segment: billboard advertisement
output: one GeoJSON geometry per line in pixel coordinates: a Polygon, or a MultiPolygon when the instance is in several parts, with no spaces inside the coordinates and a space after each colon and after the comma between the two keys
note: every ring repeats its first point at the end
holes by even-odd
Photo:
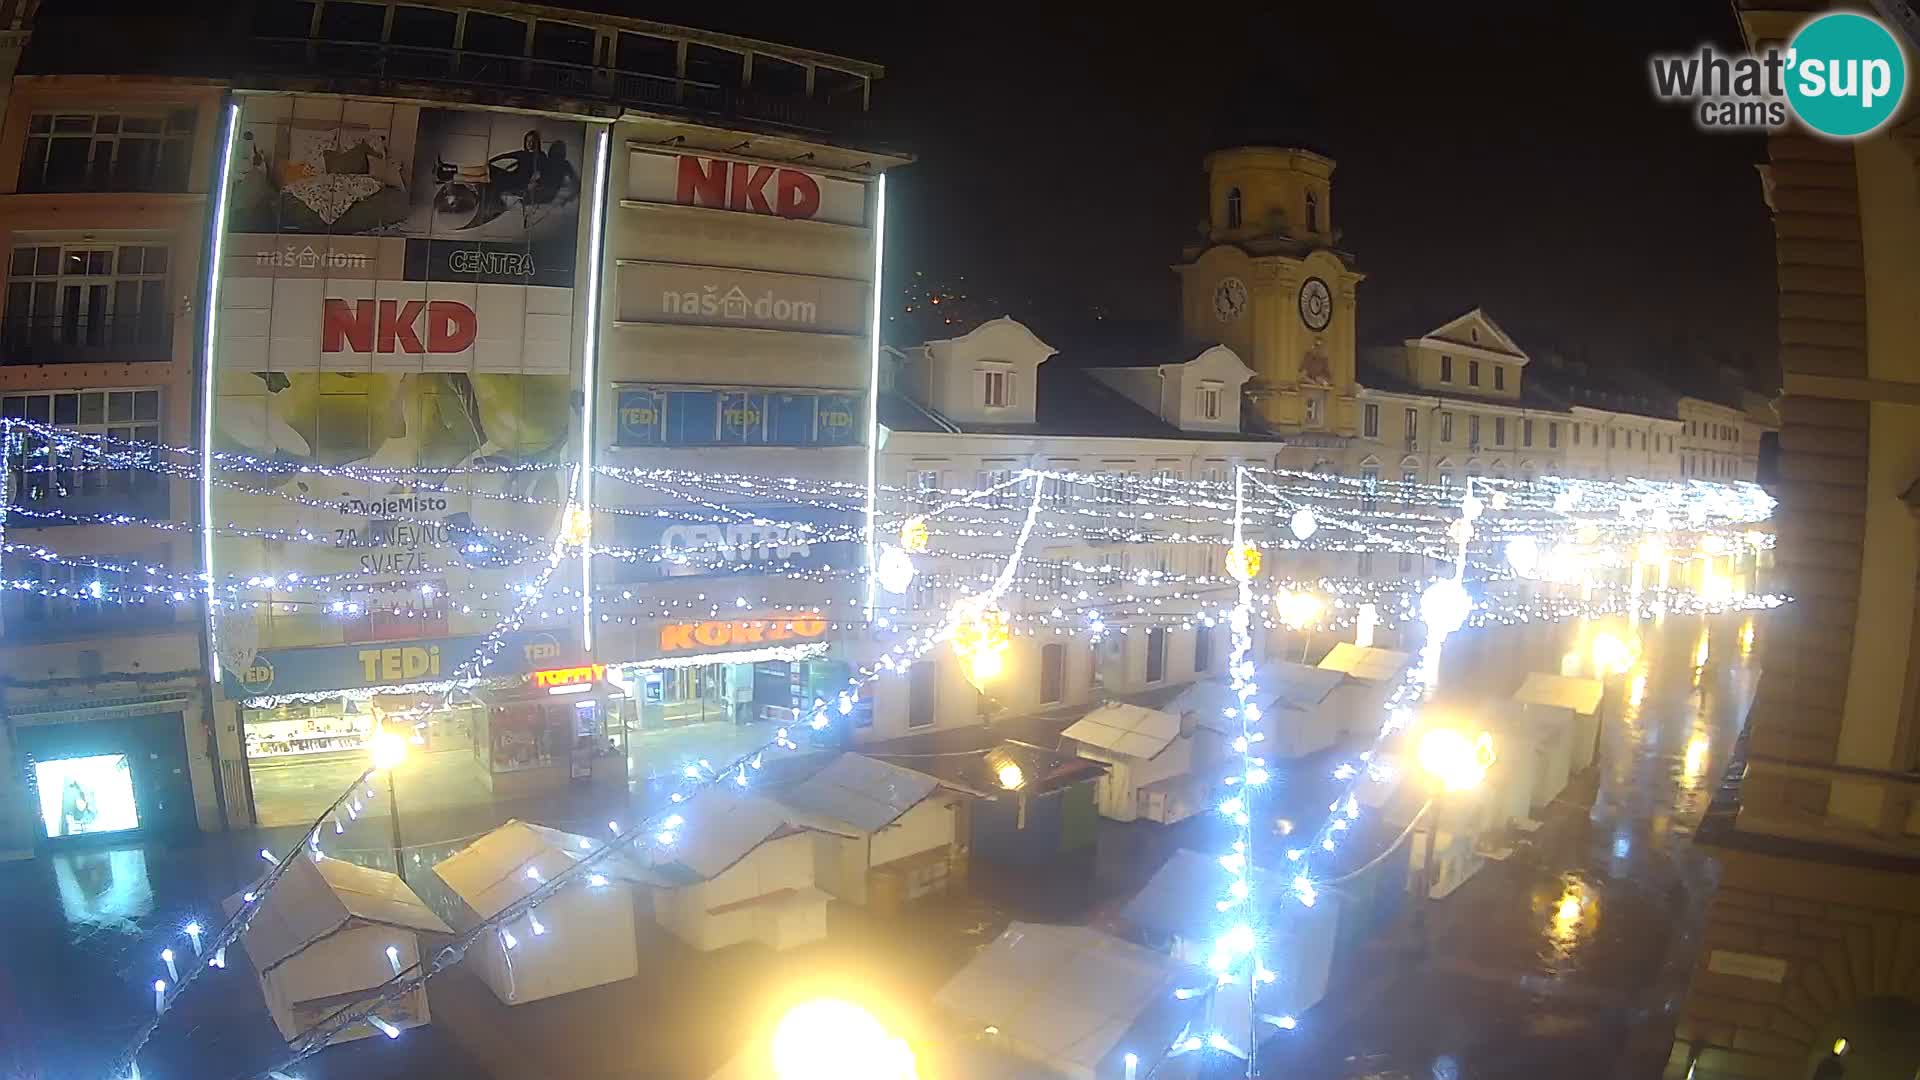
{"type": "Polygon", "coordinates": [[[498,591],[528,577],[556,529],[578,452],[580,382],[576,285],[585,281],[582,200],[586,126],[543,117],[312,95],[244,96],[230,169],[214,369],[213,451],[225,455],[212,498],[214,520],[257,535],[215,537],[214,569],[223,576],[327,579],[332,598],[263,592],[221,613],[218,632],[225,665],[246,672],[257,650],[483,633],[499,620],[498,591]]]}
{"type": "Polygon", "coordinates": [[[869,282],[840,278],[621,259],[618,265],[618,321],[750,328],[861,336],[868,331],[869,282]]]}
{"type": "Polygon", "coordinates": [[[679,154],[635,147],[630,150],[626,197],[629,201],[685,206],[862,227],[866,225],[867,193],[865,182],[792,167],[691,154],[679,154]]]}

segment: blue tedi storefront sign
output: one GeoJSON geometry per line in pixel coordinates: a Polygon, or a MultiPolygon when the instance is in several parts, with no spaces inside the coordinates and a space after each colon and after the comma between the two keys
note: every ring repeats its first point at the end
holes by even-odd
{"type": "MultiPolygon", "coordinates": [[[[450,678],[479,653],[487,638],[482,634],[421,640],[378,642],[308,648],[260,650],[244,672],[223,666],[223,681],[229,694],[241,697],[351,689],[428,682],[450,678]]],[[[573,630],[520,631],[506,635],[485,675],[523,675],[535,670],[586,661],[573,630]]]]}

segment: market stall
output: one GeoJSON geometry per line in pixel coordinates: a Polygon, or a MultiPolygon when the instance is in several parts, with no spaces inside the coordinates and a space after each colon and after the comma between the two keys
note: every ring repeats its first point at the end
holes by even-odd
{"type": "Polygon", "coordinates": [[[934,1002],[959,1039],[1044,1067],[1051,1075],[1078,1080],[1111,1080],[1169,1074],[1157,1071],[1178,1036],[1202,1017],[1208,995],[1175,996],[1175,989],[1210,987],[1214,980],[1203,971],[1158,952],[1085,927],[1013,922],[998,938],[981,950],[934,995],[934,1002]],[[1134,1057],[1131,1074],[1125,1060],[1134,1057]]]}
{"type": "MultiPolygon", "coordinates": [[[[260,983],[269,1014],[284,1037],[290,1040],[340,1009],[367,999],[397,972],[413,965],[421,958],[420,933],[451,935],[451,929],[396,875],[343,861],[300,854],[263,898],[240,941],[260,983]]],[[[398,1030],[424,1025],[431,1020],[425,986],[421,984],[376,1012],[381,1021],[398,1030]]],[[[334,1041],[357,1039],[380,1032],[371,1022],[347,1026],[334,1041]]],[[[250,892],[228,897],[222,904],[229,918],[240,910],[250,892]]]]}
{"type": "Polygon", "coordinates": [[[1320,669],[1339,672],[1348,677],[1335,692],[1335,707],[1338,713],[1343,734],[1372,738],[1383,724],[1385,704],[1400,685],[1413,659],[1406,653],[1375,647],[1365,647],[1346,642],[1337,644],[1317,665],[1320,669]]]}
{"type": "Polygon", "coordinates": [[[601,664],[537,671],[522,680],[487,685],[474,691],[481,708],[474,712],[473,751],[484,782],[496,798],[519,798],[564,786],[567,782],[602,775],[624,780],[627,766],[623,727],[617,722],[619,691],[605,682],[601,664]]]}
{"type": "MultiPolygon", "coordinates": [[[[1259,665],[1254,672],[1254,692],[1250,700],[1262,713],[1255,726],[1266,735],[1263,744],[1267,756],[1290,759],[1318,752],[1336,744],[1341,736],[1341,721],[1334,693],[1347,679],[1343,673],[1282,660],[1269,660],[1259,665]]],[[[1239,697],[1226,680],[1209,680],[1189,686],[1165,708],[1212,735],[1200,750],[1201,761],[1209,767],[1225,756],[1223,745],[1242,735],[1242,720],[1227,713],[1240,707],[1239,697]]]]}
{"type": "Polygon", "coordinates": [[[1096,782],[1096,802],[1101,816],[1127,822],[1143,816],[1168,824],[1200,810],[1198,793],[1182,798],[1181,793],[1202,783],[1192,775],[1193,739],[1178,714],[1129,704],[1107,702],[1061,732],[1063,742],[1070,741],[1081,757],[1107,764],[1107,773],[1096,782]]]}
{"type": "Polygon", "coordinates": [[[1600,728],[1600,706],[1606,690],[1601,680],[1536,672],[1528,675],[1511,700],[1521,705],[1524,715],[1535,716],[1552,713],[1564,718],[1570,729],[1571,769],[1576,772],[1591,766],[1596,755],[1600,728]]]}
{"type": "Polygon", "coordinates": [[[891,912],[907,901],[947,890],[955,848],[957,803],[961,797],[929,775],[854,753],[844,753],[811,777],[773,796],[788,810],[791,820],[813,829],[814,879],[818,886],[839,899],[891,912]]]}
{"type": "MultiPolygon", "coordinates": [[[[645,881],[645,869],[624,855],[611,855],[593,865],[594,877],[559,890],[529,913],[503,924],[498,932],[481,936],[468,950],[467,961],[504,1004],[519,1004],[632,977],[638,969],[634,927],[636,887],[645,881]]],[[[513,819],[432,867],[467,909],[465,927],[492,917],[567,870],[596,846],[595,840],[513,819]]]]}
{"type": "Polygon", "coordinates": [[[682,813],[684,822],[670,844],[653,847],[648,877],[654,888],[654,915],[659,924],[700,950],[707,951],[756,940],[774,949],[786,949],[824,938],[828,893],[815,886],[812,831],[790,823],[785,809],[775,802],[750,793],[737,793],[728,786],[706,789],[688,801],[682,813]]]}

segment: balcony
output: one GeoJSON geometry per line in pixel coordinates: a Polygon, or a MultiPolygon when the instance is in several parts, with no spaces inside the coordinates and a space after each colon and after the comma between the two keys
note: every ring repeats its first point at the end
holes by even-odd
{"type": "Polygon", "coordinates": [[[0,638],[10,644],[39,644],[147,634],[173,626],[179,621],[181,612],[173,605],[164,601],[124,604],[68,599],[30,594],[17,594],[6,597],[3,616],[0,621],[0,638]]]}
{"type": "MultiPolygon", "coordinates": [[[[379,89],[406,83],[438,83],[483,92],[517,91],[710,119],[714,118],[818,134],[853,136],[865,132],[864,93],[842,95],[843,103],[799,94],[779,94],[693,79],[519,55],[359,41],[334,41],[296,37],[258,37],[244,64],[242,82],[305,77],[366,82],[379,89]]],[[[329,85],[329,90],[354,90],[360,88],[329,85]]]]}
{"type": "Polygon", "coordinates": [[[28,317],[0,319],[0,363],[9,366],[87,363],[140,363],[169,361],[174,357],[171,314],[143,315],[135,316],[28,317]]]}

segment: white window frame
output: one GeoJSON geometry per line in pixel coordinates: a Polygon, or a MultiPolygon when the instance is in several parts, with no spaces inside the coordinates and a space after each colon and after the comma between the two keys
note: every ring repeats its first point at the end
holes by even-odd
{"type": "Polygon", "coordinates": [[[1370,438],[1378,438],[1380,426],[1380,408],[1377,404],[1369,403],[1363,406],[1363,436],[1370,438]]]}
{"type": "Polygon", "coordinates": [[[981,392],[980,400],[982,407],[992,409],[1005,409],[1014,407],[1015,399],[1014,370],[1006,366],[979,367],[981,392]]]}
{"type": "Polygon", "coordinates": [[[1216,381],[1204,381],[1199,384],[1197,392],[1197,412],[1200,419],[1210,421],[1222,420],[1222,401],[1224,384],[1216,381]]]}

